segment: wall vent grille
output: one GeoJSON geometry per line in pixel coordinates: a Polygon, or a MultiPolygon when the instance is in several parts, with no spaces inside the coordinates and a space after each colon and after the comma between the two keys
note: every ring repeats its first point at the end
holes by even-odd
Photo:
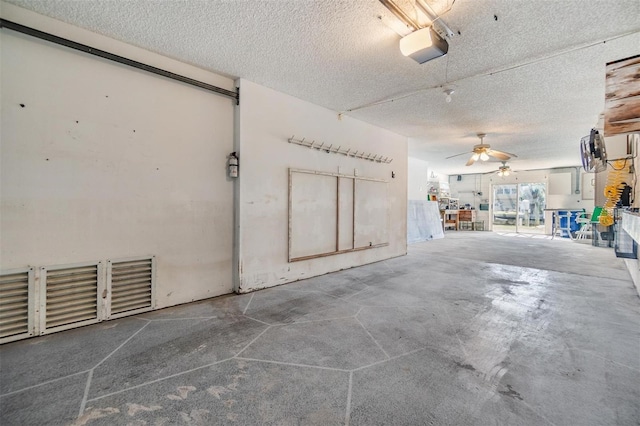
{"type": "Polygon", "coordinates": [[[74,324],[78,326],[86,323],[98,321],[98,291],[100,272],[99,264],[89,264],[64,266],[52,268],[42,268],[42,275],[44,282],[45,313],[44,328],[48,331],[53,328],[74,324]]]}
{"type": "Polygon", "coordinates": [[[30,300],[33,290],[33,279],[34,275],[32,269],[26,269],[22,270],[14,270],[0,273],[0,343],[28,336],[33,334],[30,325],[30,300]]]}
{"type": "Polygon", "coordinates": [[[155,257],[140,258],[108,261],[107,282],[111,292],[110,315],[111,318],[119,316],[130,315],[135,312],[141,312],[149,310],[153,308],[153,294],[155,278],[155,257]]]}

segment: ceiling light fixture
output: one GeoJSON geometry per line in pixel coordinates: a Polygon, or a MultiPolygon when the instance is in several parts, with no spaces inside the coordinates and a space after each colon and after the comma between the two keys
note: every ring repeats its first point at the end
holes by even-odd
{"type": "Polygon", "coordinates": [[[417,30],[404,37],[400,41],[400,49],[403,55],[410,57],[421,64],[436,58],[447,54],[448,50],[448,42],[442,38],[430,27],[417,30]]]}
{"type": "Polygon", "coordinates": [[[420,25],[406,14],[406,13],[391,0],[378,0],[392,13],[408,28],[413,31],[420,29],[420,25]]]}
{"type": "Polygon", "coordinates": [[[489,160],[489,156],[488,155],[484,150],[480,155],[479,157],[481,161],[485,161],[489,160]]]}
{"type": "Polygon", "coordinates": [[[455,93],[455,90],[451,88],[448,88],[443,91],[446,96],[445,101],[448,103],[450,103],[452,99],[452,94],[455,93]]]}
{"type": "Polygon", "coordinates": [[[442,34],[450,39],[454,36],[454,32],[448,26],[433,9],[428,3],[423,0],[416,0],[415,4],[431,21],[433,25],[439,26],[442,34]]]}
{"type": "Polygon", "coordinates": [[[502,161],[502,167],[501,165],[498,169],[498,176],[502,177],[509,176],[511,173],[511,169],[510,167],[506,165],[506,161],[502,161]]]}

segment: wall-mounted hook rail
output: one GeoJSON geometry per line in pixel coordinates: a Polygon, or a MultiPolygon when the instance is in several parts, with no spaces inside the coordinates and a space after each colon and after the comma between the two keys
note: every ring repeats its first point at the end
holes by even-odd
{"type": "Polygon", "coordinates": [[[365,154],[365,151],[354,151],[350,148],[342,148],[342,146],[334,147],[333,143],[328,146],[323,142],[317,145],[315,139],[311,142],[305,141],[305,138],[300,139],[296,139],[294,134],[287,142],[310,148],[324,151],[328,153],[340,154],[346,156],[375,162],[389,164],[394,160],[386,156],[370,153],[365,154]]]}

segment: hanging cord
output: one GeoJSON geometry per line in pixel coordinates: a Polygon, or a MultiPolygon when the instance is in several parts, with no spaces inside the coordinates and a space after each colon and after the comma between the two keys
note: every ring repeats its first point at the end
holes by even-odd
{"type": "Polygon", "coordinates": [[[445,85],[448,85],[448,72],[450,57],[450,55],[447,55],[445,70],[445,85]]]}
{"type": "Polygon", "coordinates": [[[626,157],[624,158],[615,159],[611,160],[607,160],[606,163],[610,165],[612,169],[618,171],[623,170],[627,167],[627,163],[628,159],[633,161],[633,157],[626,157]],[[624,159],[624,162],[621,168],[617,168],[616,165],[619,167],[620,162],[623,161],[624,159]]]}

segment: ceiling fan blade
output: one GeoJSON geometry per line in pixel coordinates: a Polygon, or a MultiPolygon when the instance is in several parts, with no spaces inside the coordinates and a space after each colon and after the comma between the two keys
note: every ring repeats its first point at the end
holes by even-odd
{"type": "Polygon", "coordinates": [[[448,159],[468,154],[468,152],[463,152],[465,153],[462,153],[454,155],[447,157],[444,158],[447,159],[448,159]]]}
{"type": "Polygon", "coordinates": [[[511,157],[505,153],[497,151],[490,151],[486,153],[488,154],[488,155],[503,161],[506,161],[510,159],[511,157]]]}
{"type": "Polygon", "coordinates": [[[467,161],[466,166],[469,166],[475,163],[476,160],[475,160],[473,156],[467,161]]]}
{"type": "Polygon", "coordinates": [[[487,155],[493,156],[504,161],[508,160],[511,157],[517,157],[517,155],[512,153],[504,152],[505,151],[491,150],[491,149],[487,151],[487,155]],[[507,158],[502,158],[503,156],[507,156],[507,158]]]}

